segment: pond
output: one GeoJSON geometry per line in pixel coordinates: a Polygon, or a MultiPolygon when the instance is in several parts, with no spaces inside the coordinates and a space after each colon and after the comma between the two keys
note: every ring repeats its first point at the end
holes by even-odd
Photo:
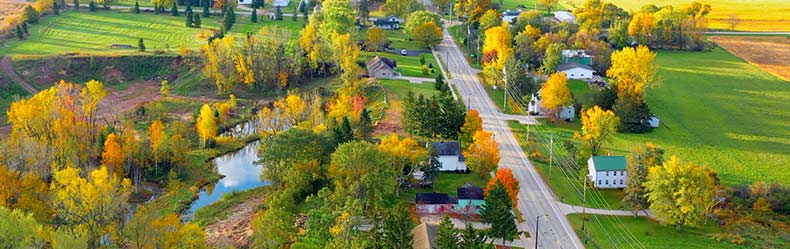
{"type": "Polygon", "coordinates": [[[257,141],[249,144],[239,151],[227,154],[216,158],[212,160],[212,164],[216,167],[217,172],[225,177],[216,182],[203,188],[199,194],[198,198],[192,202],[190,207],[185,213],[185,218],[190,219],[198,209],[218,201],[222,199],[225,194],[235,191],[241,191],[268,185],[268,182],[261,180],[262,166],[255,164],[258,159],[258,148],[261,141],[257,141]]]}

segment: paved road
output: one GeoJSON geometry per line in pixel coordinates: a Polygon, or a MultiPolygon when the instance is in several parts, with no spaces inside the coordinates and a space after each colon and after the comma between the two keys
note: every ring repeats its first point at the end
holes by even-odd
{"type": "Polygon", "coordinates": [[[484,129],[493,132],[499,145],[501,157],[499,167],[512,169],[515,176],[521,183],[518,208],[526,221],[517,225],[520,231],[529,231],[533,239],[535,234],[536,216],[542,216],[540,219],[539,248],[583,248],[582,244],[572,228],[549,188],[542,180],[522,150],[510,129],[505,121],[508,117],[500,113],[497,108],[487,95],[475,72],[465,59],[463,54],[454,42],[449,33],[445,29],[443,41],[436,48],[437,54],[445,60],[449,73],[453,76],[448,82],[455,85],[459,94],[468,106],[479,111],[483,120],[484,129]]]}

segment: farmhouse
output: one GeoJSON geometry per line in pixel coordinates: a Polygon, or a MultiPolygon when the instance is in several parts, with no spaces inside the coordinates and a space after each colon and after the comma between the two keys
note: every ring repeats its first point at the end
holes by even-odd
{"type": "Polygon", "coordinates": [[[465,163],[465,159],[462,152],[461,147],[459,142],[452,141],[448,142],[434,142],[433,145],[436,150],[438,155],[438,159],[441,164],[440,171],[445,172],[465,172],[467,169],[465,163]]]}
{"type": "Polygon", "coordinates": [[[502,13],[502,22],[512,24],[516,22],[518,15],[523,11],[519,10],[513,11],[508,9],[502,13]]]}
{"type": "Polygon", "coordinates": [[[386,30],[395,29],[399,29],[401,20],[396,16],[395,15],[391,15],[385,18],[377,18],[374,22],[374,26],[386,30]]]}
{"type": "Polygon", "coordinates": [[[587,161],[588,167],[588,177],[593,182],[593,186],[597,188],[624,188],[627,176],[626,160],[624,156],[593,156],[587,161]]]}
{"type": "Polygon", "coordinates": [[[558,72],[565,72],[568,79],[591,80],[595,71],[592,67],[586,65],[573,62],[565,63],[558,66],[557,69],[558,72]]]}
{"type": "MultiPolygon", "coordinates": [[[[541,106],[540,90],[532,95],[531,99],[528,104],[528,113],[535,115],[546,115],[546,113],[541,106]]],[[[575,107],[571,105],[566,107],[560,108],[559,113],[556,114],[561,120],[565,120],[569,122],[573,121],[575,117],[575,107]]]]}
{"type": "Polygon", "coordinates": [[[556,11],[555,13],[554,11],[554,16],[558,21],[563,22],[571,23],[575,23],[576,19],[576,18],[571,12],[565,11],[556,11]]]}
{"type": "Polygon", "coordinates": [[[562,56],[561,63],[576,63],[589,66],[593,66],[593,56],[589,55],[586,50],[562,50],[562,56]]]}
{"type": "Polygon", "coordinates": [[[376,56],[367,62],[367,68],[369,77],[373,78],[386,79],[392,79],[400,75],[396,70],[397,62],[391,59],[378,56],[376,56]]]}

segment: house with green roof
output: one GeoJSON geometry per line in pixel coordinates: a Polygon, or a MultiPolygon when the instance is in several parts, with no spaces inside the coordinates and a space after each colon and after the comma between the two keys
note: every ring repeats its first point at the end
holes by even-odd
{"type": "Polygon", "coordinates": [[[625,185],[628,174],[627,173],[626,160],[624,156],[593,156],[587,161],[588,167],[588,177],[593,183],[594,187],[610,189],[625,188],[625,185]]]}

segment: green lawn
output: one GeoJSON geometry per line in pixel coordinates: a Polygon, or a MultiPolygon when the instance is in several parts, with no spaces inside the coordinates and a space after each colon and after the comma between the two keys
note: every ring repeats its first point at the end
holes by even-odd
{"type": "Polygon", "coordinates": [[[379,56],[389,58],[395,60],[397,63],[397,71],[401,73],[404,76],[417,77],[435,79],[440,72],[439,66],[431,53],[422,53],[421,55],[425,57],[426,65],[432,64],[434,67],[434,73],[430,72],[426,75],[422,73],[422,66],[419,56],[404,56],[382,52],[362,52],[360,55],[359,60],[366,63],[371,58],[378,55],[379,56]]]}
{"type": "Polygon", "coordinates": [[[587,215],[587,220],[585,226],[585,231],[581,231],[582,214],[569,214],[568,218],[576,232],[583,241],[587,238],[585,247],[590,248],[639,248],[633,240],[638,240],[642,248],[743,248],[727,242],[715,241],[710,235],[720,232],[714,223],[697,227],[684,226],[683,231],[678,232],[675,227],[662,225],[653,220],[644,217],[622,216],[587,215]],[[635,238],[631,240],[626,239],[622,234],[623,230],[630,232],[635,238]]]}
{"type": "Polygon", "coordinates": [[[584,81],[570,79],[567,84],[569,88],[573,94],[574,100],[580,102],[584,105],[588,104],[593,102],[596,95],[599,89],[594,88],[584,81]]]}
{"type": "MultiPolygon", "coordinates": [[[[435,182],[435,192],[446,193],[455,196],[457,188],[467,183],[484,188],[486,183],[479,174],[471,173],[466,174],[456,173],[449,173],[442,172],[438,176],[435,182]]],[[[412,189],[405,191],[401,191],[400,200],[407,203],[414,203],[416,193],[427,193],[434,192],[433,189],[429,188],[424,189],[421,188],[417,189],[412,189]]]]}
{"type": "Polygon", "coordinates": [[[434,88],[434,82],[425,82],[420,84],[412,83],[408,81],[404,80],[396,80],[378,79],[379,83],[388,91],[393,93],[401,99],[405,97],[409,91],[414,92],[415,95],[419,95],[421,94],[429,97],[439,93],[439,91],[434,88]]]}
{"type": "MultiPolygon", "coordinates": [[[[684,160],[708,166],[717,171],[724,184],[746,184],[755,181],[777,182],[783,184],[790,184],[790,172],[785,169],[790,160],[790,90],[790,85],[728,53],[720,48],[709,52],[659,51],[656,60],[659,70],[657,75],[661,82],[657,87],[649,90],[646,99],[652,110],[661,120],[661,127],[648,134],[619,134],[610,145],[605,147],[605,152],[617,155],[628,154],[635,145],[646,142],[652,142],[666,150],[667,156],[676,155],[684,160]]],[[[564,125],[543,125],[543,130],[554,132],[559,137],[568,138],[581,127],[578,122],[564,125]]]]}
{"type": "MultiPolygon", "coordinates": [[[[79,52],[96,54],[107,53],[136,53],[139,38],[143,38],[148,51],[168,49],[172,52],[177,52],[179,47],[183,43],[188,47],[194,49],[206,43],[206,37],[201,37],[200,33],[204,29],[210,35],[210,30],[218,30],[220,18],[215,16],[203,19],[202,29],[185,27],[185,16],[156,15],[149,13],[135,14],[124,11],[102,11],[92,12],[82,11],[78,12],[68,11],[61,15],[44,17],[39,23],[31,26],[29,38],[21,41],[15,40],[10,40],[0,48],[0,55],[7,54],[20,54],[35,55],[58,54],[79,52]],[[136,47],[132,49],[114,49],[109,46],[113,44],[126,44],[136,47]]],[[[297,37],[304,21],[300,19],[296,22],[288,20],[250,23],[248,18],[239,15],[231,33],[240,36],[247,32],[258,32],[262,27],[274,25],[285,27],[292,31],[292,39],[297,37]]]]}
{"type": "MultiPolygon", "coordinates": [[[[510,9],[510,10],[523,9],[536,9],[545,11],[544,7],[538,7],[538,0],[503,0],[502,3],[501,10],[505,10],[510,9]]],[[[559,3],[551,10],[553,11],[556,9],[564,9],[559,3]]],[[[493,1],[496,2],[498,1],[493,1]]]]}

